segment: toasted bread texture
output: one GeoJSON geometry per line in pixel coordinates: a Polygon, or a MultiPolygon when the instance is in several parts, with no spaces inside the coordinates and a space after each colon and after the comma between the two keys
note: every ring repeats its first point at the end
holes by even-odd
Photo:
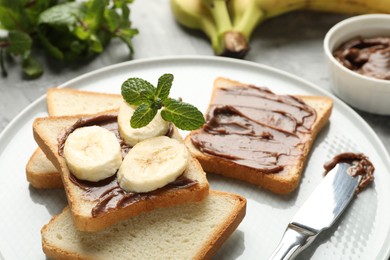
{"type": "Polygon", "coordinates": [[[111,94],[95,92],[84,91],[67,88],[50,88],[47,92],[47,106],[48,112],[50,116],[65,116],[74,115],[89,114],[93,114],[110,110],[119,108],[121,103],[122,99],[121,95],[115,94],[111,94]]]}
{"type": "MultiPolygon", "coordinates": [[[[93,114],[118,108],[122,101],[122,95],[77,90],[66,88],[50,88],[47,92],[47,97],[46,99],[49,116],[60,116],[83,115],[93,114]]],[[[26,166],[26,175],[27,179],[34,188],[47,189],[63,187],[61,177],[58,171],[39,148],[37,149],[30,158],[26,166]]]]}
{"type": "Polygon", "coordinates": [[[46,156],[40,148],[37,148],[30,158],[27,164],[26,169],[26,176],[29,183],[35,188],[42,189],[46,189],[63,188],[63,184],[59,172],[56,168],[46,156]]]}
{"type": "Polygon", "coordinates": [[[246,200],[242,196],[224,192],[211,191],[209,196],[205,200],[157,210],[122,221],[102,231],[91,233],[78,231],[73,222],[70,211],[67,207],[61,214],[55,217],[41,229],[43,250],[47,256],[59,259],[211,259],[224,242],[236,229],[244,217],[246,209],[246,200]]]}
{"type": "MultiPolygon", "coordinates": [[[[298,96],[301,100],[314,109],[316,113],[316,117],[311,129],[310,136],[299,148],[301,152],[301,156],[286,166],[283,174],[273,173],[268,173],[254,167],[246,167],[236,163],[232,160],[225,160],[215,155],[200,151],[194,144],[191,139],[196,132],[192,132],[186,137],[185,142],[193,156],[198,159],[205,171],[209,173],[213,173],[237,179],[254,184],[277,194],[287,194],[293,191],[298,187],[305,164],[309,156],[310,149],[318,133],[328,121],[333,107],[333,102],[330,98],[321,96],[298,96]]],[[[214,83],[213,94],[211,98],[210,105],[216,97],[215,96],[216,90],[220,88],[244,87],[249,87],[249,85],[235,81],[223,78],[217,78],[214,83]]]]}
{"type": "MultiPolygon", "coordinates": [[[[191,157],[188,165],[183,174],[185,178],[198,182],[195,185],[176,188],[165,189],[156,195],[152,195],[142,199],[123,205],[111,208],[111,204],[109,204],[109,209],[100,214],[93,215],[92,211],[97,205],[97,199],[86,198],[86,192],[71,180],[71,176],[65,160],[59,153],[58,144],[59,146],[58,138],[61,133],[73,125],[82,117],[78,116],[65,116],[63,117],[53,117],[39,118],[35,120],[33,125],[34,137],[39,146],[48,158],[60,172],[69,204],[75,223],[77,229],[85,231],[97,231],[105,228],[119,221],[139,214],[143,212],[150,211],[159,208],[167,207],[191,201],[199,201],[205,198],[208,194],[209,186],[205,174],[200,165],[196,160],[191,157]]],[[[171,137],[183,143],[183,141],[175,126],[171,137]]],[[[96,115],[116,115],[116,111],[104,112],[96,115]]]]}

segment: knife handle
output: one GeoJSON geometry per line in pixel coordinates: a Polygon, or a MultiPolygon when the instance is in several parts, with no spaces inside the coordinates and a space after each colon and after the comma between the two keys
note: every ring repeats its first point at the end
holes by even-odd
{"type": "Polygon", "coordinates": [[[293,259],[315,239],[318,233],[313,232],[306,229],[302,227],[290,223],[287,228],[283,236],[283,237],[278,246],[272,255],[268,260],[282,260],[293,259]]]}

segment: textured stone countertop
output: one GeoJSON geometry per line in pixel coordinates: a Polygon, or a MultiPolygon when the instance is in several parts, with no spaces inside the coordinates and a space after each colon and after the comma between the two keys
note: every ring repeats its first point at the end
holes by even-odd
{"type": "MultiPolygon", "coordinates": [[[[251,50],[247,56],[246,60],[271,66],[286,71],[311,82],[325,89],[329,90],[330,83],[327,72],[322,45],[323,39],[327,31],[335,24],[348,16],[343,15],[308,12],[293,12],[267,21],[257,28],[251,41],[251,50]]],[[[135,54],[133,60],[145,58],[180,55],[213,55],[209,42],[200,32],[188,31],[176,23],[171,13],[168,0],[155,1],[151,0],[136,0],[132,7],[132,20],[135,27],[139,29],[140,33],[134,40],[135,54]]],[[[40,78],[35,80],[28,80],[23,78],[18,64],[8,64],[9,74],[7,78],[0,78],[0,131],[2,131],[13,118],[37,98],[44,94],[47,88],[58,85],[84,73],[113,64],[126,61],[127,53],[126,47],[118,41],[113,41],[106,51],[101,55],[89,62],[66,67],[53,60],[46,59],[42,56],[37,56],[45,65],[44,75],[40,78]]],[[[390,151],[390,116],[381,116],[357,111],[368,123],[372,127],[384,144],[388,151],[390,151]]]]}

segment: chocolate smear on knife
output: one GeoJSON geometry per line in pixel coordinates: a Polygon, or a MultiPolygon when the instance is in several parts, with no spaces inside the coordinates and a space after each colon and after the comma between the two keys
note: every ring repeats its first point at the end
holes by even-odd
{"type": "Polygon", "coordinates": [[[364,188],[374,181],[374,175],[375,168],[371,161],[369,160],[367,156],[361,153],[354,153],[349,152],[343,153],[337,155],[333,158],[324,164],[325,175],[335,167],[337,163],[344,162],[352,164],[347,171],[350,176],[355,177],[359,175],[362,176],[356,191],[356,194],[360,192],[364,188]]]}

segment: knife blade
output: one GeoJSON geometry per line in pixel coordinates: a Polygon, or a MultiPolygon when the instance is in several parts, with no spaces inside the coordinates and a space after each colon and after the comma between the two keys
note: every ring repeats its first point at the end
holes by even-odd
{"type": "Polygon", "coordinates": [[[274,252],[269,259],[271,260],[282,259],[293,259],[313,242],[320,232],[331,227],[347,206],[352,199],[359,184],[361,176],[357,176],[353,177],[348,174],[348,170],[352,164],[344,162],[340,162],[326,175],[319,185],[310,196],[295,215],[292,220],[288,225],[284,234],[279,244],[274,252]]]}

